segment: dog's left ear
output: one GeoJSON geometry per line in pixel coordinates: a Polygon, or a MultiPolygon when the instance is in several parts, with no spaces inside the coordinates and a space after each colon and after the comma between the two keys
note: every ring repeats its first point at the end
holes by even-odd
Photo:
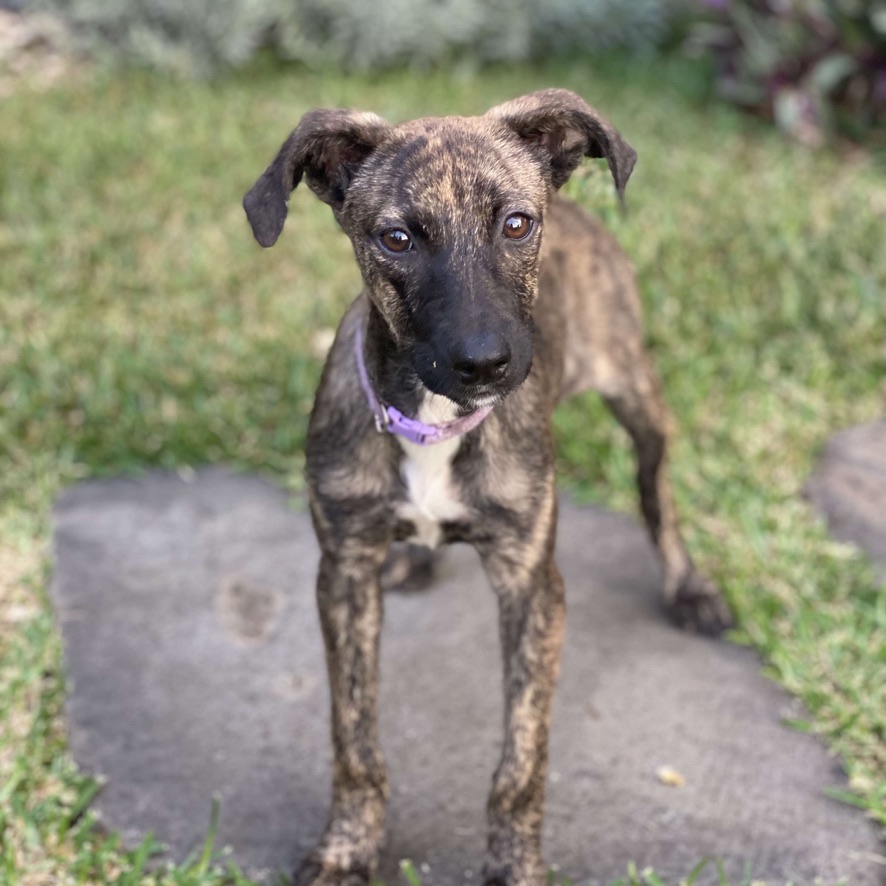
{"type": "Polygon", "coordinates": [[[486,116],[498,119],[511,129],[529,146],[541,154],[542,162],[548,165],[551,184],[556,189],[561,187],[580,163],[583,157],[606,157],[620,198],[636,162],[636,153],[607,120],[575,93],[564,89],[549,89],[532,93],[497,106],[488,111],[486,116]]]}
{"type": "Polygon", "coordinates": [[[289,197],[304,175],[311,190],[337,212],[344,202],[347,188],[364,161],[390,132],[390,125],[375,114],[342,109],[317,109],[304,115],[296,128],[282,146],[276,157],[244,198],[243,205],[257,241],[264,247],[273,246],[281,233],[286,219],[289,197]]]}

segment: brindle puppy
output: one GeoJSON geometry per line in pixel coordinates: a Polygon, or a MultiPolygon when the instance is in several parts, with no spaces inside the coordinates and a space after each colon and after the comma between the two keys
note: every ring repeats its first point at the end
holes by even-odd
{"type": "Polygon", "coordinates": [[[270,247],[282,232],[290,193],[304,176],[352,241],[365,286],[341,322],[322,376],[308,432],[307,463],[311,513],[322,553],[317,590],[331,686],[334,763],[332,810],[325,835],[300,870],[299,881],[312,886],[365,886],[375,866],[382,838],[388,787],[377,727],[378,642],[382,618],[381,569],[392,542],[413,539],[426,543],[465,541],[476,547],[500,602],[507,732],[488,803],[489,836],[485,883],[538,886],[546,882],[540,844],[552,696],[557,677],[564,616],[563,584],[553,558],[557,508],[550,417],[559,399],[588,387],[597,389],[629,432],[636,447],[641,508],[664,565],[664,602],[676,621],[692,630],[716,635],[731,619],[717,588],[697,572],[681,538],[665,470],[666,416],[658,381],[643,350],[639,301],[630,264],[610,235],[578,207],[554,195],[585,156],[606,158],[621,196],[637,155],[604,118],[573,93],[552,88],[505,103],[478,117],[427,118],[392,127],[372,113],[319,109],[306,114],[243,202],[258,243],[270,247]],[[420,421],[417,434],[436,434],[426,423],[451,424],[448,439],[424,447],[408,439],[410,422],[420,421]]]}

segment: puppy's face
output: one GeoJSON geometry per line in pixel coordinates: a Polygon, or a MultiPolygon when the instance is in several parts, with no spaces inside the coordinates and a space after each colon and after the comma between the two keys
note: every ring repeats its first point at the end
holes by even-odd
{"type": "Polygon", "coordinates": [[[531,367],[533,326],[531,311],[537,292],[537,273],[545,210],[551,193],[562,185],[584,156],[606,157],[621,195],[637,155],[599,114],[573,93],[552,88],[495,107],[480,117],[429,118],[393,127],[373,114],[342,110],[320,110],[307,113],[243,202],[257,240],[266,247],[276,242],[285,221],[289,194],[304,176],[312,190],[329,205],[352,242],[370,298],[386,322],[398,348],[407,353],[420,380],[431,390],[470,410],[493,403],[522,383],[531,367]]]}
{"type": "Polygon", "coordinates": [[[541,166],[515,135],[483,118],[444,118],[418,121],[397,128],[367,159],[349,185],[338,219],[351,240],[370,296],[400,347],[408,352],[414,369],[425,386],[470,410],[503,398],[526,378],[532,361],[532,305],[537,293],[537,267],[549,187],[541,166]]]}

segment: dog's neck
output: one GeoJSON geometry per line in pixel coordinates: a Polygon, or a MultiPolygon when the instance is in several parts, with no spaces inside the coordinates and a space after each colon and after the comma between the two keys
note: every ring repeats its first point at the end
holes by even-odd
{"type": "Polygon", "coordinates": [[[492,407],[486,406],[472,412],[466,412],[444,397],[433,393],[422,383],[414,369],[407,353],[397,345],[383,320],[371,305],[366,335],[358,323],[354,343],[358,374],[369,408],[375,416],[377,428],[421,446],[443,442],[462,435],[476,427],[486,418],[492,407]]]}

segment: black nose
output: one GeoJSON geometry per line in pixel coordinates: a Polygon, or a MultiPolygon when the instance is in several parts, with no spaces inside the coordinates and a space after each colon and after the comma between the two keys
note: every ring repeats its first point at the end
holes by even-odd
{"type": "Polygon", "coordinates": [[[510,347],[503,337],[494,333],[467,338],[453,356],[452,367],[462,383],[466,385],[477,385],[490,384],[501,379],[506,373],[511,357],[510,347]]]}

